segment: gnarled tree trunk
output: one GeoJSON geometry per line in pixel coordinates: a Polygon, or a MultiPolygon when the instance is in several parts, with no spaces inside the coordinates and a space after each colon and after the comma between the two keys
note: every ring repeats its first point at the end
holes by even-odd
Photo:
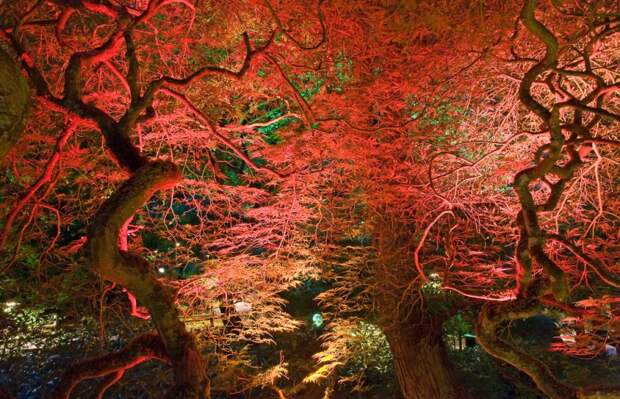
{"type": "Polygon", "coordinates": [[[454,399],[464,397],[459,388],[448,359],[442,337],[441,323],[432,323],[422,325],[406,324],[402,324],[384,329],[393,355],[394,369],[404,399],[454,399]]]}
{"type": "Polygon", "coordinates": [[[119,187],[115,193],[104,202],[94,217],[88,231],[88,254],[92,267],[97,274],[130,290],[149,311],[158,335],[141,337],[135,340],[124,350],[117,353],[81,362],[76,369],[68,371],[61,380],[53,397],[57,399],[69,399],[72,391],[80,381],[90,378],[112,376],[111,382],[104,386],[99,396],[112,384],[119,380],[126,370],[144,361],[155,358],[168,360],[173,368],[175,385],[163,396],[168,399],[203,399],[209,397],[209,382],[207,376],[207,365],[192,334],[187,331],[174,302],[174,294],[159,282],[148,262],[137,254],[121,250],[118,244],[120,231],[125,222],[159,190],[175,185],[181,178],[180,172],[174,163],[162,161],[151,161],[136,169],[132,177],[119,187]]]}
{"type": "Polygon", "coordinates": [[[180,173],[175,165],[169,162],[153,161],[137,169],[132,177],[124,184],[104,203],[95,216],[89,230],[89,254],[92,265],[98,274],[129,289],[143,305],[147,307],[174,369],[175,385],[166,397],[173,398],[203,399],[208,395],[208,380],[206,374],[206,365],[192,334],[187,331],[174,304],[173,293],[158,281],[147,261],[136,254],[119,250],[118,243],[120,227],[157,191],[175,184],[180,180],[180,173]]]}

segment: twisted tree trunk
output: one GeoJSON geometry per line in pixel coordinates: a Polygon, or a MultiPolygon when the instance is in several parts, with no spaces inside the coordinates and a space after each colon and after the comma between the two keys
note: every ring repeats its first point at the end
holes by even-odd
{"type": "Polygon", "coordinates": [[[119,250],[118,241],[122,225],[157,191],[176,184],[181,178],[177,166],[169,162],[153,161],[137,169],[132,177],[121,186],[102,206],[95,216],[89,230],[88,239],[91,264],[99,275],[128,289],[148,309],[174,369],[175,385],[167,396],[171,398],[203,398],[207,396],[208,384],[206,373],[206,366],[199,349],[192,335],[186,331],[173,300],[173,294],[157,280],[149,263],[136,254],[119,250]]]}
{"type": "Polygon", "coordinates": [[[99,358],[85,361],[79,364],[79,372],[69,371],[61,380],[54,397],[58,399],[68,399],[74,387],[81,381],[88,378],[112,376],[111,382],[104,389],[120,378],[125,370],[152,358],[165,359],[170,362],[173,368],[175,385],[165,394],[165,398],[203,399],[209,397],[209,384],[206,372],[206,364],[193,337],[186,329],[175,306],[173,293],[159,282],[154,273],[152,265],[137,254],[119,250],[119,234],[124,223],[159,190],[175,185],[181,177],[177,167],[174,163],[162,161],[149,161],[135,170],[131,178],[119,187],[115,193],[104,202],[94,217],[88,231],[88,253],[93,270],[102,277],[126,288],[149,310],[154,325],[158,333],[158,337],[146,340],[137,338],[126,350],[132,356],[127,356],[124,351],[119,355],[105,355],[99,358]],[[109,359],[124,359],[131,358],[121,369],[109,359]],[[165,355],[153,349],[158,342],[162,345],[165,355]]]}

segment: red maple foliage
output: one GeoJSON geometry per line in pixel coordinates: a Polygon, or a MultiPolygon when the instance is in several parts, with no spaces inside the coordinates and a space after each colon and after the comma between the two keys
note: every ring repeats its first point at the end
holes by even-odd
{"type": "MultiPolygon", "coordinates": [[[[138,336],[120,351],[84,361],[63,376],[55,396],[67,399],[80,381],[103,376],[99,398],[133,366],[154,358],[171,364],[175,380],[166,397],[205,397],[222,382],[205,356],[237,357],[230,342],[266,342],[277,331],[289,331],[297,326],[282,309],[281,292],[298,283],[300,276],[320,271],[335,284],[321,298],[337,318],[374,316],[390,343],[403,396],[408,398],[457,397],[461,394],[446,361],[440,325],[461,308],[478,307],[477,337],[485,351],[527,373],[545,394],[558,399],[590,394],[558,380],[542,361],[509,342],[505,329],[512,321],[554,311],[567,316],[561,323],[576,332],[574,342],[559,341],[551,349],[584,357],[617,342],[618,195],[617,138],[618,106],[617,46],[620,23],[614,2],[535,2],[402,1],[360,2],[259,1],[215,3],[181,0],[119,1],[19,1],[1,7],[3,42],[26,75],[34,91],[34,102],[24,136],[6,158],[5,208],[0,246],[9,256],[1,268],[5,274],[25,265],[35,251],[35,277],[51,288],[75,273],[81,262],[108,285],[95,294],[100,305],[111,291],[125,291],[132,316],[149,321],[157,332],[138,336]],[[150,236],[167,244],[165,252],[148,242],[150,236]],[[240,310],[252,308],[240,329],[240,310]],[[218,319],[223,329],[209,329],[218,319]]],[[[264,383],[264,377],[226,391],[234,392],[264,383]]]]}

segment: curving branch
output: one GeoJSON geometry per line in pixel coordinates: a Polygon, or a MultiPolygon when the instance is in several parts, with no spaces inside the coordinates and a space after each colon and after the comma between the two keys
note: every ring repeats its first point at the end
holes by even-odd
{"type": "MultiPolygon", "coordinates": [[[[526,0],[520,15],[521,20],[525,27],[539,40],[545,45],[546,49],[545,57],[538,63],[529,69],[524,76],[519,89],[519,98],[523,104],[542,119],[547,125],[549,129],[550,141],[547,145],[547,156],[539,160],[537,164],[518,173],[514,179],[514,187],[521,204],[521,211],[518,217],[518,222],[521,232],[521,239],[517,248],[517,256],[520,266],[523,270],[518,274],[522,279],[519,284],[527,284],[531,273],[531,263],[532,259],[541,265],[549,277],[554,295],[558,300],[565,300],[568,296],[568,284],[562,270],[544,253],[544,235],[539,225],[536,205],[529,186],[531,182],[543,177],[552,170],[560,157],[565,140],[560,122],[560,107],[554,106],[551,111],[535,100],[531,93],[531,87],[541,74],[557,66],[558,48],[558,42],[554,35],[541,23],[535,18],[536,0],[526,0]]],[[[556,191],[561,192],[563,187],[558,187],[556,191]]]]}
{"type": "Polygon", "coordinates": [[[428,279],[425,274],[423,268],[422,264],[420,263],[419,256],[420,251],[422,248],[431,229],[443,216],[448,215],[454,217],[454,213],[450,210],[444,210],[435,217],[432,222],[427,225],[414,251],[414,264],[419,275],[423,283],[427,282],[428,279]]]}
{"type": "Polygon", "coordinates": [[[220,133],[214,124],[210,121],[208,117],[197,108],[182,94],[167,88],[162,88],[160,91],[178,100],[190,110],[196,116],[199,121],[207,126],[211,134],[251,168],[256,171],[265,173],[278,178],[284,178],[285,175],[271,169],[257,165],[253,160],[240,149],[229,139],[220,133]]]}
{"type": "Polygon", "coordinates": [[[522,302],[498,306],[488,303],[483,306],[476,325],[476,335],[478,342],[489,354],[510,364],[530,376],[540,390],[552,399],[570,399],[577,398],[577,390],[564,384],[558,380],[545,363],[508,343],[500,337],[500,329],[506,322],[535,316],[542,312],[542,306],[535,301],[520,301],[522,302]]]}
{"type": "Polygon", "coordinates": [[[106,391],[114,385],[118,383],[123,377],[125,373],[126,369],[121,369],[106,376],[101,383],[98,389],[97,399],[104,399],[104,395],[106,391]]]}
{"type": "Polygon", "coordinates": [[[319,0],[317,6],[317,13],[321,29],[321,35],[319,39],[315,44],[307,45],[303,44],[289,33],[289,31],[284,25],[282,21],[278,16],[276,11],[269,0],[264,0],[264,5],[268,8],[278,27],[281,32],[299,48],[303,50],[313,50],[317,49],[323,45],[326,41],[327,37],[327,30],[326,28],[323,14],[321,10],[321,6],[325,0],[319,0]]]}
{"type": "Polygon", "coordinates": [[[606,284],[614,288],[620,288],[620,278],[603,263],[597,259],[592,258],[584,252],[576,245],[565,238],[558,234],[548,234],[547,237],[551,240],[555,241],[566,247],[575,257],[590,267],[597,276],[606,284]]]}
{"type": "Polygon", "coordinates": [[[147,361],[154,359],[162,361],[167,361],[167,355],[163,344],[157,334],[145,334],[134,339],[120,351],[89,359],[80,362],[64,373],[53,395],[53,399],[69,399],[72,392],[79,383],[85,380],[94,378],[107,377],[99,390],[99,398],[111,386],[120,380],[125,371],[147,361]]]}
{"type": "Polygon", "coordinates": [[[194,338],[185,328],[174,302],[172,292],[158,281],[149,263],[138,255],[120,250],[118,244],[119,234],[124,223],[158,191],[173,186],[180,181],[181,175],[174,163],[161,161],[153,161],[138,169],[111,197],[106,200],[94,217],[88,232],[88,249],[91,265],[100,276],[124,287],[148,308],[153,322],[160,336],[174,370],[175,378],[175,385],[169,393],[169,397],[203,398],[207,387],[206,367],[194,338]]]}
{"type": "Polygon", "coordinates": [[[174,78],[167,76],[155,81],[151,83],[151,90],[159,88],[164,84],[174,87],[185,87],[211,74],[218,74],[235,79],[241,78],[249,69],[252,60],[255,56],[265,52],[273,42],[275,35],[275,31],[270,34],[265,44],[254,49],[252,47],[249,36],[245,31],[242,36],[245,49],[245,57],[241,65],[237,71],[218,66],[211,65],[200,68],[184,78],[174,78]]]}
{"type": "Polygon", "coordinates": [[[56,144],[54,151],[47,163],[43,173],[39,178],[20,199],[8,215],[0,235],[0,250],[3,249],[10,233],[15,220],[27,204],[45,184],[49,183],[52,179],[54,171],[61,158],[64,147],[68,141],[73,135],[77,126],[77,121],[71,118],[67,123],[63,131],[58,138],[56,144]]]}
{"type": "Polygon", "coordinates": [[[315,121],[316,119],[312,110],[312,109],[308,103],[299,92],[291,80],[287,76],[281,66],[273,56],[267,55],[266,58],[275,66],[283,80],[284,80],[291,90],[294,96],[296,101],[302,110],[305,117],[305,120],[309,127],[315,126],[315,121]]]}
{"type": "Polygon", "coordinates": [[[530,33],[546,47],[545,56],[525,73],[519,89],[519,97],[522,104],[541,119],[550,140],[537,149],[534,159],[534,165],[518,172],[514,179],[514,186],[521,208],[516,220],[520,235],[516,248],[518,298],[512,303],[496,304],[488,303],[484,305],[476,326],[478,341],[487,352],[523,371],[531,377],[541,391],[551,398],[589,398],[595,390],[573,388],[558,380],[544,363],[502,338],[500,329],[513,320],[528,318],[543,313],[543,305],[552,306],[570,314],[585,317],[589,315],[565,302],[569,299],[569,289],[565,272],[545,253],[545,246],[548,240],[556,241],[565,247],[579,260],[588,265],[605,284],[615,288],[620,287],[620,282],[604,263],[590,257],[562,235],[549,233],[539,224],[541,213],[555,211],[574,173],[586,163],[582,158],[580,144],[601,142],[615,145],[617,141],[592,136],[591,129],[603,119],[614,121],[620,120],[619,116],[603,108],[603,99],[606,94],[617,91],[616,83],[608,84],[592,71],[589,58],[594,46],[591,41],[580,54],[586,72],[579,72],[557,67],[560,48],[556,37],[535,16],[537,0],[525,0],[520,16],[521,21],[530,33]],[[562,87],[562,77],[569,75],[594,82],[596,88],[580,99],[570,93],[562,87]],[[547,107],[537,101],[532,93],[532,84],[543,79],[550,92],[555,95],[556,103],[547,107]],[[536,204],[530,185],[536,181],[541,181],[551,190],[544,202],[536,204]],[[573,110],[571,123],[562,123],[560,116],[561,110],[573,110]],[[544,270],[542,276],[532,278],[534,262],[544,270]],[[594,115],[586,125],[583,120],[584,112],[594,115]]]}

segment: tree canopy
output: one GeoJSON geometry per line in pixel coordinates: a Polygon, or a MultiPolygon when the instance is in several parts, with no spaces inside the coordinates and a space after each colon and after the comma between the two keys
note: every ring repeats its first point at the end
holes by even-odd
{"type": "Polygon", "coordinates": [[[0,281],[0,353],[0,396],[64,398],[85,397],[246,398],[385,397],[422,398],[524,397],[576,398],[617,397],[620,284],[619,110],[620,12],[617,2],[600,0],[414,1],[259,0],[218,2],[186,0],[16,0],[0,3],[0,281]]]}

